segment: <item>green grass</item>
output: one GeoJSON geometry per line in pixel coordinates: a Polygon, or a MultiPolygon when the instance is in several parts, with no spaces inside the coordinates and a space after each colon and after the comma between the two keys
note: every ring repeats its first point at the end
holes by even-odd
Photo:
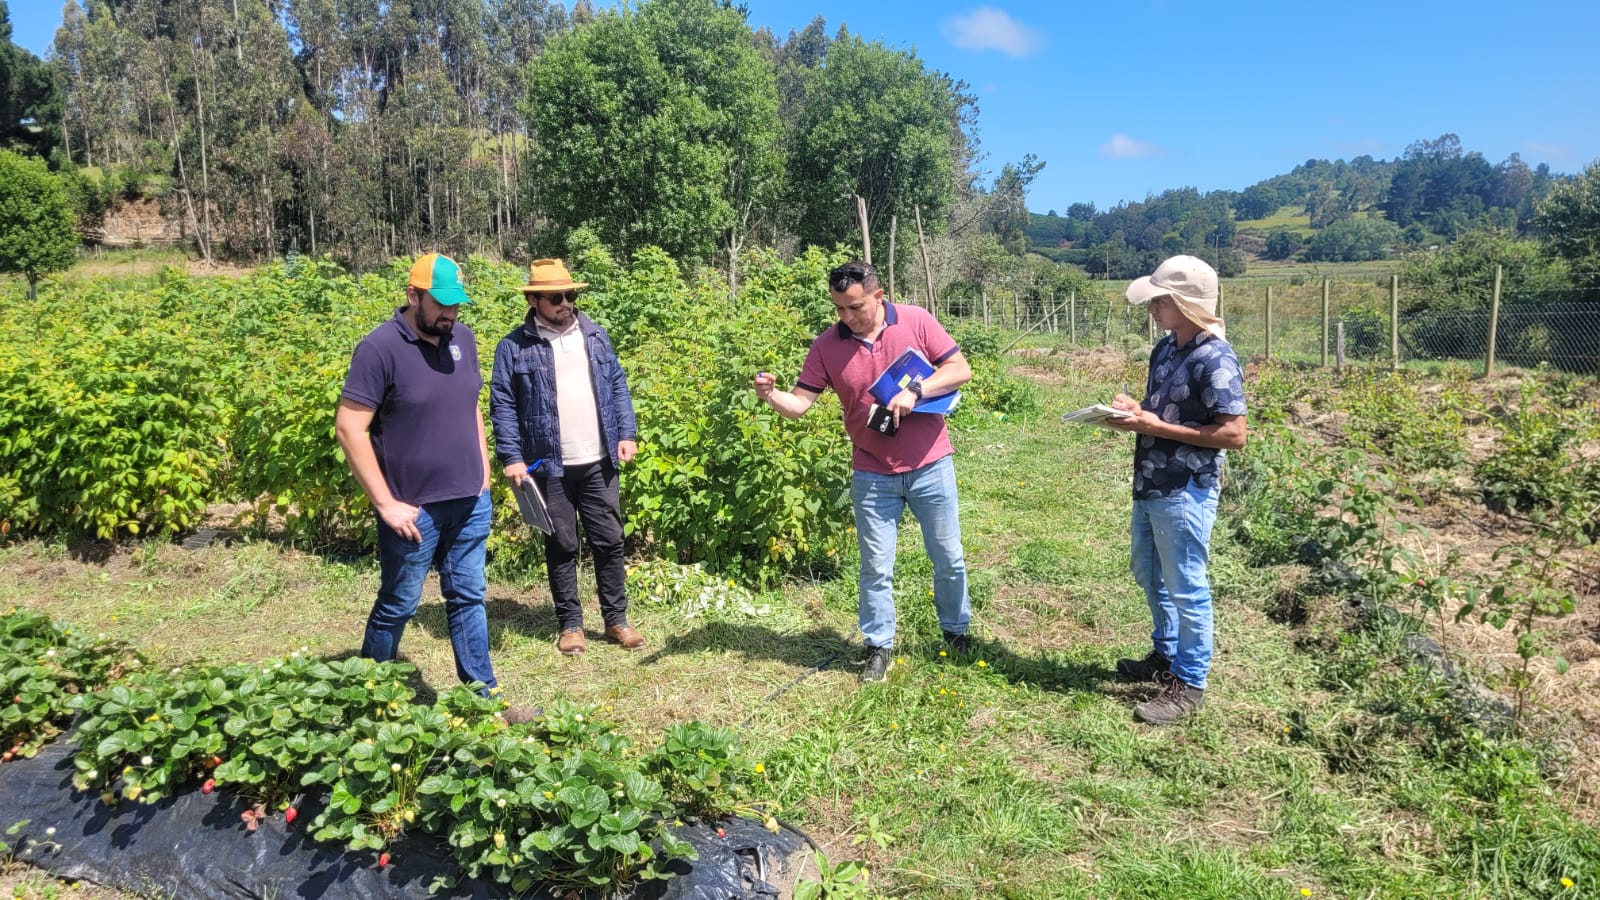
{"type": "Polygon", "coordinates": [[[1270,230],[1278,228],[1290,228],[1305,236],[1309,236],[1313,230],[1310,224],[1310,218],[1302,206],[1291,205],[1282,207],[1270,216],[1252,220],[1244,220],[1237,222],[1237,227],[1241,229],[1270,230]]]}
{"type": "MultiPolygon", "coordinates": [[[[1160,731],[1133,722],[1129,709],[1152,689],[1115,680],[1114,659],[1144,653],[1149,625],[1144,599],[1128,575],[1129,439],[1111,432],[1061,424],[1055,413],[1106,397],[1126,373],[1088,374],[1073,359],[1033,361],[1046,411],[1028,420],[991,421],[953,434],[979,650],[970,658],[943,658],[928,590],[930,571],[914,521],[903,526],[896,585],[901,638],[887,683],[860,687],[853,559],[836,582],[793,584],[764,596],[771,616],[691,619],[635,601],[632,619],[652,643],[644,653],[628,655],[592,637],[590,651],[572,660],[554,653],[555,624],[545,589],[490,588],[493,657],[509,700],[533,704],[561,697],[604,703],[624,730],[649,745],[670,722],[698,718],[737,728],[766,771],[758,790],[837,859],[868,861],[876,888],[904,897],[1288,897],[1561,896],[1558,879],[1570,876],[1586,894],[1600,889],[1594,837],[1537,787],[1493,806],[1466,793],[1484,769],[1431,754],[1426,739],[1396,723],[1414,679],[1397,666],[1398,637],[1355,641],[1332,631],[1280,623],[1267,614],[1283,591],[1298,592],[1303,571],[1249,565],[1224,517],[1213,545],[1219,648],[1205,711],[1185,727],[1160,731]]],[[[260,540],[190,552],[156,541],[121,550],[104,562],[79,562],[63,544],[24,540],[0,547],[0,596],[138,644],[161,661],[264,659],[301,647],[329,656],[354,652],[378,579],[373,561],[334,561],[260,540]]],[[[449,684],[453,670],[442,609],[434,593],[405,637],[404,651],[430,686],[449,684]]]]}

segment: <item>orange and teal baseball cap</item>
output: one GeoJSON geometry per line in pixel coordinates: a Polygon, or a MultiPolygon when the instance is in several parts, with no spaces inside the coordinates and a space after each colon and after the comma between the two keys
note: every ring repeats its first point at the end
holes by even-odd
{"type": "Polygon", "coordinates": [[[449,257],[436,253],[430,253],[419,258],[410,269],[409,286],[426,291],[441,305],[451,306],[471,302],[464,288],[464,277],[459,264],[449,257]]]}

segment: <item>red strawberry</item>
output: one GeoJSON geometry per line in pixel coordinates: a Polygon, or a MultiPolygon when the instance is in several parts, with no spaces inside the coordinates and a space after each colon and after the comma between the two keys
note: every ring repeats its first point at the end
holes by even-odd
{"type": "Polygon", "coordinates": [[[726,833],[724,828],[719,826],[717,829],[717,834],[719,838],[726,838],[726,833]]]}
{"type": "Polygon", "coordinates": [[[292,824],[296,819],[298,815],[297,807],[289,806],[285,811],[285,820],[286,824],[292,824]]]}
{"type": "Polygon", "coordinates": [[[212,793],[215,789],[215,783],[213,779],[207,779],[201,786],[202,793],[208,795],[212,793]]]}
{"type": "Polygon", "coordinates": [[[388,866],[391,860],[391,854],[386,851],[379,854],[377,866],[383,868],[388,866]]]}

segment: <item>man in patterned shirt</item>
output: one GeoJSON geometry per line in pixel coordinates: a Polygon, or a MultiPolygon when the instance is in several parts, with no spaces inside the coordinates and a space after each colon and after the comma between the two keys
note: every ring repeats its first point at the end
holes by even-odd
{"type": "Polygon", "coordinates": [[[1246,438],[1246,412],[1241,369],[1217,314],[1218,278],[1211,266],[1194,256],[1175,256],[1163,262],[1152,275],[1133,281],[1125,293],[1130,303],[1146,305],[1156,326],[1168,332],[1153,348],[1144,402],[1119,393],[1111,404],[1133,414],[1106,424],[1138,435],[1134,460],[1131,571],[1146,594],[1154,622],[1151,651],[1144,659],[1118,659],[1117,672],[1133,680],[1157,680],[1162,689],[1154,699],[1134,707],[1135,718],[1154,725],[1171,725],[1202,708],[1213,651],[1213,608],[1207,570],[1210,537],[1218,505],[1219,475],[1227,450],[1243,448],[1246,438]]]}

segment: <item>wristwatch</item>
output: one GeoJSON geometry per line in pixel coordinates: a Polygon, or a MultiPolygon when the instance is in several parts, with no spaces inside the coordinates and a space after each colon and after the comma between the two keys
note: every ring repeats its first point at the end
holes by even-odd
{"type": "Polygon", "coordinates": [[[923,385],[921,379],[913,379],[906,385],[906,390],[912,393],[919,400],[923,399],[923,385]]]}

